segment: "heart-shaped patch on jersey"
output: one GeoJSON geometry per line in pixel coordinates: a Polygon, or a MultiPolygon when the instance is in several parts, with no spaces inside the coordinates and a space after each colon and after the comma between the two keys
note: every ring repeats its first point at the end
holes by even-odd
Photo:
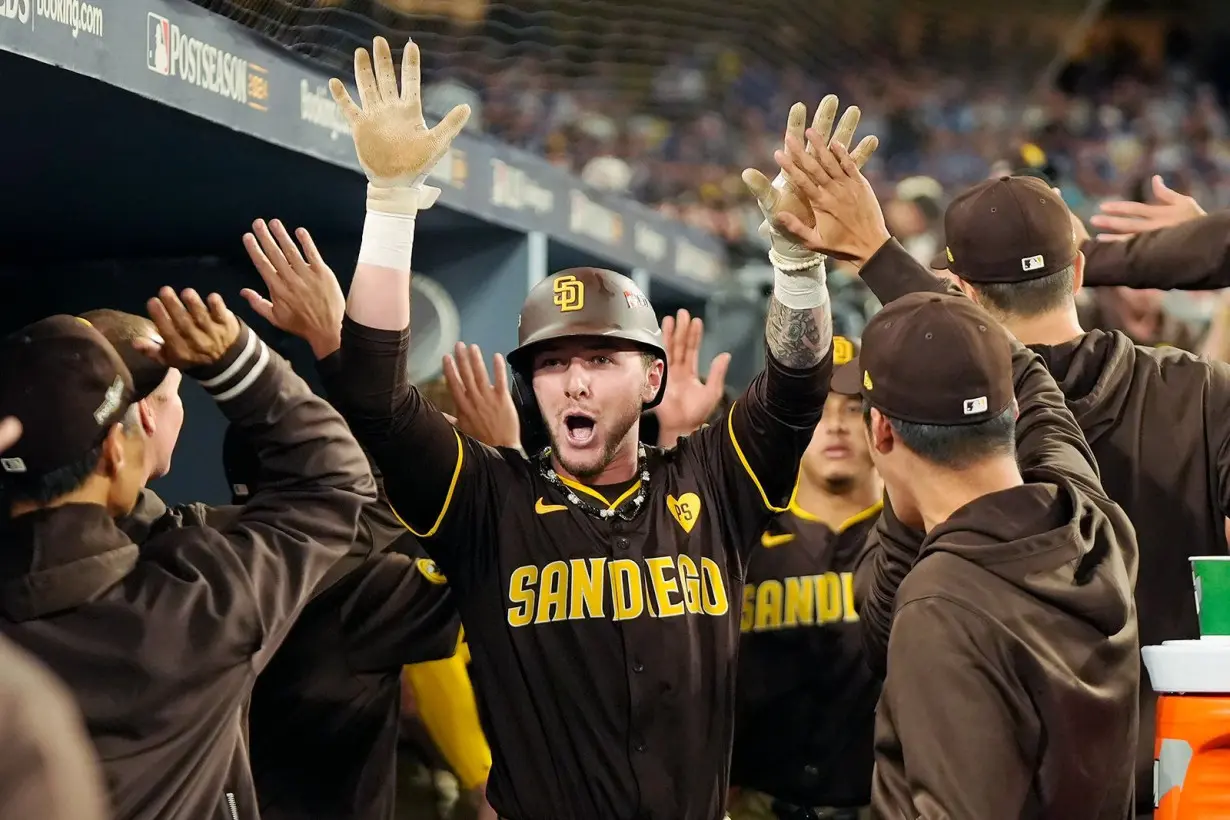
{"type": "Polygon", "coordinates": [[[684,494],[677,499],[672,495],[667,496],[668,510],[686,533],[690,533],[698,520],[701,508],[700,498],[694,493],[689,492],[684,494]]]}

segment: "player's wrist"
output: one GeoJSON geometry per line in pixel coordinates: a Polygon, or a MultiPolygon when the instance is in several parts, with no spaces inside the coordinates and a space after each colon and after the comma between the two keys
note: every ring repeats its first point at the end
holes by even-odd
{"type": "Polygon", "coordinates": [[[785,307],[794,310],[811,310],[822,306],[829,301],[825,268],[822,259],[817,267],[796,271],[786,271],[774,266],[774,287],[773,294],[777,301],[785,307]]]}
{"type": "Polygon", "coordinates": [[[413,217],[421,210],[426,210],[434,204],[440,193],[439,189],[424,184],[426,177],[421,175],[413,180],[401,183],[374,181],[368,183],[366,207],[369,213],[373,212],[413,217]]]}
{"type": "Polygon", "coordinates": [[[393,213],[368,208],[365,219],[358,259],[359,264],[366,264],[408,273],[411,269],[415,220],[415,214],[393,213]]]}

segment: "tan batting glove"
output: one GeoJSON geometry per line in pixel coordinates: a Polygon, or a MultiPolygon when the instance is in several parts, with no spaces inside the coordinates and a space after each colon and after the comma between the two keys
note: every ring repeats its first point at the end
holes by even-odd
{"type": "MultiPolygon", "coordinates": [[[[746,169],[741,177],[755,198],[765,218],[759,229],[770,241],[769,260],[776,269],[786,273],[808,271],[822,266],[825,257],[807,248],[800,239],[782,227],[779,215],[787,211],[796,216],[808,227],[815,227],[816,219],[810,206],[780,170],[772,183],[757,169],[746,169]]],[[[854,105],[845,110],[834,133],[833,126],[840,100],[834,95],[826,95],[817,108],[811,128],[827,145],[831,139],[848,148],[861,118],[860,109],[854,105]]],[[[809,152],[813,150],[812,143],[806,140],[806,105],[797,102],[790,111],[785,137],[806,146],[809,152]]],[[[860,169],[874,151],[879,142],[867,136],[851,153],[860,169]]]]}
{"type": "Polygon", "coordinates": [[[362,108],[355,104],[338,78],[331,79],[329,85],[333,96],[350,125],[358,159],[369,180],[367,210],[410,216],[432,205],[440,193],[439,189],[424,185],[425,180],[467,122],[471,112],[468,105],[457,105],[433,128],[427,129],[421,106],[420,54],[417,45],[409,40],[403,53],[401,90],[399,94],[395,69],[388,41],[378,36],[373,40],[374,65],[366,49],[360,48],[355,51],[355,80],[362,108]]]}

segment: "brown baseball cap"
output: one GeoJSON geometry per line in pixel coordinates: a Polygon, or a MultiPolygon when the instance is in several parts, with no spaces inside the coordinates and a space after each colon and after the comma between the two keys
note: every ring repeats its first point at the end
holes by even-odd
{"type": "Polygon", "coordinates": [[[945,212],[944,223],[947,246],[930,264],[933,269],[948,270],[965,281],[986,284],[1026,282],[1057,273],[1074,264],[1078,250],[1068,208],[1061,198],[1040,179],[1030,176],[1006,176],[984,181],[968,189],[955,198],[945,212]]]}
{"type": "Polygon", "coordinates": [[[24,427],[22,438],[0,457],[0,474],[42,475],[75,462],[100,444],[111,427],[121,419],[134,400],[132,377],[120,356],[102,334],[81,318],[59,314],[33,323],[0,341],[0,417],[16,416],[24,427]]]}
{"type": "Polygon", "coordinates": [[[835,335],[833,339],[833,360],[834,368],[830,383],[830,390],[835,393],[851,396],[858,396],[861,391],[861,380],[862,374],[859,358],[862,343],[857,338],[835,335]]]}
{"type": "Polygon", "coordinates": [[[914,423],[947,426],[972,424],[986,421],[1004,412],[1014,401],[1011,341],[1005,330],[972,301],[962,296],[930,292],[911,293],[889,304],[871,319],[863,334],[861,394],[869,404],[891,418],[914,423]]]}
{"type": "Polygon", "coordinates": [[[132,377],[136,401],[143,400],[156,390],[166,378],[169,368],[156,362],[133,346],[137,338],[147,338],[159,344],[164,343],[150,319],[140,316],[110,309],[99,309],[82,314],[82,318],[88,321],[110,342],[126,365],[132,377]]]}

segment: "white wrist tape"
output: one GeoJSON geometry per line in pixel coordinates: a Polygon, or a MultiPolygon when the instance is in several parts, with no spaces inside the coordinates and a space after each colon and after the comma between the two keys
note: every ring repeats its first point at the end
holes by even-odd
{"type": "Polygon", "coordinates": [[[367,210],[358,259],[359,263],[387,268],[408,273],[411,269],[411,263],[415,222],[415,215],[393,214],[367,210]]]}
{"type": "Polygon", "coordinates": [[[774,268],[774,296],[783,306],[793,310],[810,310],[826,304],[829,299],[826,283],[825,267],[822,262],[818,267],[798,272],[790,273],[774,268]]]}

